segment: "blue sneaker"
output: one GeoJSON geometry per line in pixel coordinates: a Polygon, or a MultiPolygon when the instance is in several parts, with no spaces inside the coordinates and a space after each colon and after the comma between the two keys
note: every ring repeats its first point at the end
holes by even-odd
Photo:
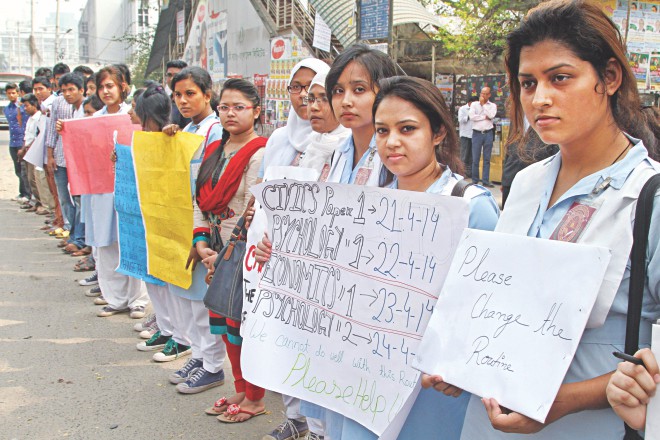
{"type": "Polygon", "coordinates": [[[202,367],[203,363],[202,359],[196,359],[192,358],[180,369],[176,371],[169,376],[169,381],[173,384],[179,384],[185,382],[191,375],[195,373],[197,369],[202,367]]]}
{"type": "Polygon", "coordinates": [[[225,377],[223,369],[216,373],[207,372],[203,367],[199,367],[185,382],[179,383],[176,387],[177,391],[184,394],[193,394],[201,392],[211,388],[223,385],[225,377]]]}

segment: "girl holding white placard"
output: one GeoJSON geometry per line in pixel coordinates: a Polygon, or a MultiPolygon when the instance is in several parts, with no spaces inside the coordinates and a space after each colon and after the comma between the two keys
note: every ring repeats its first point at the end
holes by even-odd
{"type": "MultiPolygon", "coordinates": [[[[463,439],[504,439],[513,437],[509,433],[530,434],[529,438],[554,440],[582,438],[622,439],[625,426],[608,405],[605,388],[617,364],[612,352],[624,348],[628,297],[629,263],[635,202],[644,183],[660,169],[660,164],[651,159],[657,152],[657,139],[653,136],[654,120],[648,120],[642,112],[635,78],[628,64],[619,32],[597,3],[586,0],[551,0],[531,10],[518,28],[509,35],[506,60],[512,104],[512,142],[525,141],[524,116],[545,144],[559,144],[560,153],[522,171],[513,183],[507,204],[495,231],[608,247],[612,254],[599,294],[574,358],[547,418],[543,424],[517,413],[504,410],[493,398],[471,397],[462,434],[463,439]]],[[[640,344],[649,344],[651,323],[660,316],[660,235],[660,203],[656,203],[649,239],[648,274],[640,331],[640,344]]],[[[439,377],[425,376],[423,384],[451,394],[458,393],[439,377]]]]}

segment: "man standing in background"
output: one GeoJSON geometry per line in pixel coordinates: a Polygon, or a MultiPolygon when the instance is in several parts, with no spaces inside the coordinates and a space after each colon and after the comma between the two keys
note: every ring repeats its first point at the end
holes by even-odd
{"type": "Polygon", "coordinates": [[[30,202],[31,194],[28,181],[22,176],[21,169],[21,162],[18,156],[18,152],[23,146],[25,128],[28,117],[19,102],[19,87],[14,83],[8,83],[5,88],[6,95],[9,102],[5,109],[5,115],[8,121],[10,136],[9,149],[10,155],[14,164],[14,170],[19,182],[19,194],[14,200],[24,203],[30,202]]]}
{"type": "Polygon", "coordinates": [[[477,100],[476,96],[470,96],[467,103],[460,107],[458,111],[459,132],[460,140],[460,156],[465,168],[465,177],[469,179],[472,175],[471,169],[472,167],[472,123],[469,116],[470,105],[477,100]]]}
{"type": "Polygon", "coordinates": [[[473,133],[472,138],[472,168],[471,175],[473,183],[479,183],[479,167],[482,151],[483,149],[483,169],[481,181],[483,186],[491,188],[495,186],[489,181],[490,163],[494,137],[494,126],[493,121],[497,112],[497,106],[489,100],[491,93],[490,87],[483,87],[478,102],[473,102],[470,106],[469,117],[472,122],[473,133]]]}

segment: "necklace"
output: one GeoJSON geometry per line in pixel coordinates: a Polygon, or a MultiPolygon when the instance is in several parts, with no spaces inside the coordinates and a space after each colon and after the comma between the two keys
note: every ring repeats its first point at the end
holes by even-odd
{"type": "Polygon", "coordinates": [[[632,144],[630,140],[629,139],[625,147],[612,163],[610,166],[614,165],[619,160],[632,144]]]}

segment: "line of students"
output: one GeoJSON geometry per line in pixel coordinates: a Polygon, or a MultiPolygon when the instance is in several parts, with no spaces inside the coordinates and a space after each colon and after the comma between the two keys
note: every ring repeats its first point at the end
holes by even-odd
{"type": "MultiPolygon", "coordinates": [[[[634,203],[642,184],[660,168],[652,158],[658,155],[657,123],[642,112],[634,77],[627,63],[618,30],[597,4],[589,0],[550,0],[533,9],[509,37],[506,62],[511,93],[512,141],[525,140],[524,116],[545,144],[559,144],[560,153],[521,172],[513,183],[506,210],[501,214],[488,189],[471,185],[464,196],[470,201],[469,226],[547,239],[571,217],[572,208],[586,204],[594,208],[586,229],[575,241],[609,247],[613,254],[592,324],[587,328],[545,425],[500,407],[494,399],[471,396],[436,375],[422,375],[423,390],[418,396],[398,438],[507,439],[523,433],[534,439],[623,438],[624,426],[617,414],[636,428],[642,428],[648,399],[660,381],[657,363],[648,349],[638,352],[648,368],[618,365],[611,355],[612,347],[623,349],[627,308],[629,265],[634,203]]],[[[463,177],[457,136],[447,106],[437,88],[423,80],[397,75],[397,68],[388,56],[359,44],[347,48],[330,66],[316,59],[303,60],[293,68],[288,84],[292,110],[287,124],[266,140],[255,133],[262,106],[254,86],[243,80],[226,80],[218,99],[216,116],[210,75],[200,67],[184,68],[169,83],[180,114],[192,120],[184,127],[168,124],[169,98],[159,85],[151,85],[136,99],[135,112],[145,130],[174,134],[180,130],[205,136],[190,167],[197,179],[193,194],[195,227],[189,263],[193,263],[193,282],[190,288],[148,286],[160,330],[137,348],[157,350],[154,360],[169,360],[190,354],[190,360],[168,378],[182,394],[200,392],[224,384],[223,361],[228,353],[235,381],[235,395],[218,399],[206,412],[225,423],[240,423],[265,413],[263,388],[242,379],[240,323],[210,313],[203,307],[204,279],[249,200],[249,188],[267,175],[270,167],[283,165],[315,168],[321,180],[447,195],[463,177]]],[[[104,313],[113,314],[142,306],[145,297],[110,269],[117,264],[115,218],[109,195],[89,196],[82,201],[87,239],[96,247],[102,291],[109,303],[104,313]]],[[[346,415],[285,395],[286,419],[263,440],[303,438],[357,439],[377,437],[346,415]]],[[[648,274],[640,333],[641,345],[650,344],[650,323],[660,317],[660,238],[657,226],[660,204],[656,204],[649,242],[648,274]]],[[[97,93],[106,105],[100,114],[129,111],[124,101],[126,81],[121,71],[111,66],[96,75],[97,93]]],[[[262,263],[269,259],[272,245],[265,235],[258,247],[257,258],[262,263]]]]}

